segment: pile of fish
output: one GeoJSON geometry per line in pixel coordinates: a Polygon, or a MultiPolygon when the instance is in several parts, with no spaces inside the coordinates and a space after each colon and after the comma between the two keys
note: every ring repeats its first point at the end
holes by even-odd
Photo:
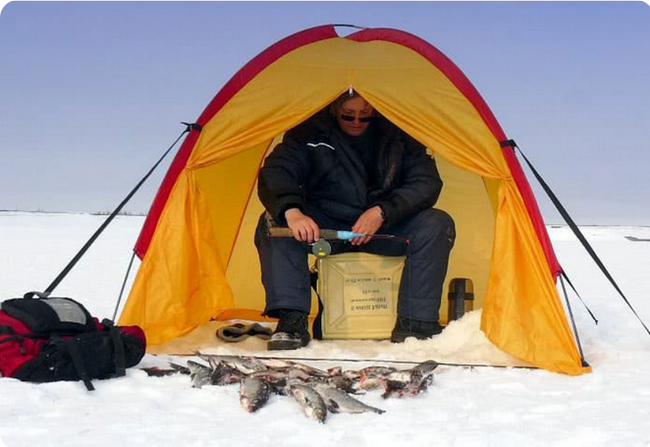
{"type": "Polygon", "coordinates": [[[344,370],[340,367],[331,368],[326,371],[293,361],[263,358],[222,355],[195,354],[208,365],[191,360],[187,360],[187,367],[171,363],[172,369],[144,368],[151,375],[165,375],[178,372],[190,375],[193,387],[200,388],[205,385],[219,385],[240,384],[240,403],[247,412],[254,412],[266,404],[272,394],[291,396],[299,403],[307,417],[324,423],[328,413],[355,413],[372,412],[381,414],[386,411],[365,404],[351,395],[377,389],[382,390],[382,398],[414,396],[426,390],[433,381],[433,371],[439,365],[431,359],[421,363],[410,369],[398,370],[392,367],[372,366],[357,370],[344,370]]]}

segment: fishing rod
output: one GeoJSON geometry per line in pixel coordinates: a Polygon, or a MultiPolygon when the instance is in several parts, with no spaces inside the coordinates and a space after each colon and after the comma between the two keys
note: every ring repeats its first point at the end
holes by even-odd
{"type": "MultiPolygon", "coordinates": [[[[360,363],[383,363],[406,364],[418,364],[423,362],[423,360],[401,360],[379,359],[360,359],[338,358],[331,359],[327,358],[294,357],[269,356],[249,356],[257,359],[282,360],[311,361],[351,362],[360,363]]],[[[448,366],[472,368],[476,367],[491,368],[504,368],[527,369],[539,369],[539,367],[523,365],[504,365],[482,364],[459,363],[434,361],[441,366],[448,366]]]]}
{"type": "MultiPolygon", "coordinates": [[[[252,358],[262,360],[277,360],[327,362],[366,363],[386,363],[399,364],[414,365],[422,363],[425,360],[413,360],[373,359],[361,358],[357,359],[349,358],[333,358],[311,357],[274,356],[239,355],[239,356],[230,354],[235,357],[246,358],[252,358]]],[[[485,364],[459,363],[435,361],[438,365],[443,366],[470,368],[495,368],[508,369],[506,368],[536,370],[541,368],[535,366],[523,365],[507,365],[485,364]]],[[[182,357],[195,356],[199,354],[198,350],[192,354],[185,354],[177,355],[182,357]]],[[[212,354],[200,353],[209,356],[212,354]]]]}
{"type": "MultiPolygon", "coordinates": [[[[360,237],[369,237],[375,239],[391,239],[401,241],[408,245],[410,242],[408,239],[388,234],[371,234],[348,231],[344,231],[328,229],[319,229],[320,238],[312,244],[312,253],[320,258],[325,257],[331,254],[331,244],[327,241],[332,240],[341,240],[348,241],[360,237]]],[[[271,227],[268,231],[268,236],[275,238],[294,238],[293,231],[287,227],[271,227]]]]}

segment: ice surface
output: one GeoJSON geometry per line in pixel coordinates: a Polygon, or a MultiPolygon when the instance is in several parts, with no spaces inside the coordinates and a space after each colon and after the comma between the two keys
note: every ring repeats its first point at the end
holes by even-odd
{"type": "MultiPolygon", "coordinates": [[[[575,297],[571,302],[586,358],[594,369],[591,374],[573,377],[538,370],[438,367],[434,384],[427,393],[411,399],[382,400],[378,392],[368,392],[363,401],[386,410],[386,414],[333,414],[323,426],[306,418],[297,404],[286,397],[273,396],[267,405],[252,415],[240,409],[237,386],[192,388],[187,376],[152,378],[134,367],[123,378],[95,382],[96,391],[88,393],[81,383],[29,384],[6,378],[0,378],[0,437],[7,446],[83,446],[100,441],[102,445],[149,446],[335,446],[645,446],[650,446],[650,338],[609,282],[604,278],[567,227],[548,227],[559,260],[599,321],[597,327],[575,297]]],[[[79,214],[1,213],[0,218],[0,278],[4,299],[20,296],[28,290],[44,290],[106,217],[79,214]]],[[[428,341],[407,340],[402,346],[384,342],[316,342],[299,354],[318,357],[393,358],[418,358],[469,363],[513,360],[489,344],[478,328],[479,310],[450,325],[440,336],[428,341]]],[[[97,316],[111,316],[143,217],[119,216],[58,288],[57,294],[79,299],[97,316]]],[[[644,321],[650,322],[650,243],[629,241],[624,237],[650,238],[650,227],[580,227],[644,321]]],[[[170,357],[147,355],[140,366],[165,366],[170,357]]],[[[264,349],[261,340],[248,340],[250,350],[264,349]]],[[[340,364],[346,369],[360,366],[353,364],[340,364]]],[[[231,351],[248,349],[244,343],[231,351]]]]}

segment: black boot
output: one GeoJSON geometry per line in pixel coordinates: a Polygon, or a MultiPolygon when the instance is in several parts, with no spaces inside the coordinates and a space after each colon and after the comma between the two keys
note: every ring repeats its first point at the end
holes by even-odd
{"type": "Polygon", "coordinates": [[[302,312],[293,310],[287,310],[281,309],[279,312],[279,321],[275,331],[267,345],[268,350],[294,350],[306,346],[310,340],[310,335],[308,331],[308,315],[302,312]]]}
{"type": "Polygon", "coordinates": [[[402,317],[398,315],[395,326],[392,332],[391,338],[391,342],[396,343],[402,343],[408,337],[414,337],[422,340],[431,338],[432,336],[442,333],[443,327],[437,322],[427,322],[415,320],[406,317],[402,317]]]}

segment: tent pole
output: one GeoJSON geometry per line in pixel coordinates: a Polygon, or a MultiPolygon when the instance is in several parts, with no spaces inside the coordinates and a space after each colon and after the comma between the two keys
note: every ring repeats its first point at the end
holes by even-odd
{"type": "Polygon", "coordinates": [[[121,288],[115,308],[112,319],[115,323],[117,314],[121,301],[126,284],[133,264],[136,254],[135,250],[134,250],[131,257],[121,288]]]}
{"type": "Polygon", "coordinates": [[[365,27],[352,24],[333,24],[330,26],[335,27],[346,27],[358,29],[363,30],[370,29],[367,27],[365,27]]]}
{"type": "Polygon", "coordinates": [[[593,320],[596,325],[598,324],[598,321],[595,316],[589,308],[581,297],[577,290],[566,273],[562,267],[562,269],[559,275],[564,277],[569,285],[572,289],[583,305],[593,320]]]}
{"type": "Polygon", "coordinates": [[[572,311],[571,305],[570,304],[562,275],[559,276],[559,277],[562,288],[564,294],[565,300],[573,328],[582,363],[582,367],[588,367],[589,365],[585,360],[584,355],[579,336],[577,328],[572,311]]]}

